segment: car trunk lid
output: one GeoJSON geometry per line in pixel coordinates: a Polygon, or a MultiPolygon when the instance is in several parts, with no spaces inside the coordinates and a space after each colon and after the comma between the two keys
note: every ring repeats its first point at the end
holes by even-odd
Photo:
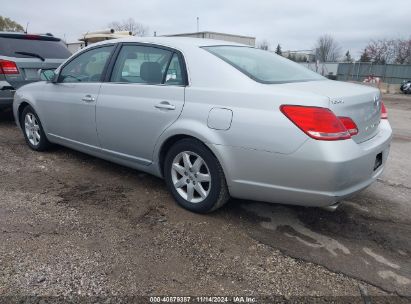
{"type": "Polygon", "coordinates": [[[329,98],[329,108],[338,116],[351,118],[357,126],[358,130],[358,134],[351,137],[355,142],[360,143],[365,141],[375,136],[378,132],[378,126],[380,122],[381,104],[381,96],[379,90],[368,86],[329,80],[315,81],[296,83],[281,84],[280,86],[294,90],[303,91],[325,96],[329,98]]]}

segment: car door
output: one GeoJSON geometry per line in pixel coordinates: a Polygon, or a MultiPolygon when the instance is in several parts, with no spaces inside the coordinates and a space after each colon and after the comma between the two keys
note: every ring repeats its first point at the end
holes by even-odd
{"type": "Polygon", "coordinates": [[[61,68],[57,82],[53,83],[47,83],[43,95],[41,109],[47,119],[46,129],[48,134],[58,142],[63,141],[79,147],[96,147],[100,148],[97,135],[95,118],[96,104],[104,71],[114,47],[113,45],[105,45],[82,52],[71,60],[61,68]]]}
{"type": "Polygon", "coordinates": [[[156,141],[165,129],[169,126],[180,116],[184,103],[184,92],[187,79],[182,56],[179,52],[171,49],[151,45],[123,44],[112,69],[110,78],[102,84],[96,112],[97,129],[100,143],[103,151],[117,157],[145,165],[149,164],[152,160],[152,155],[156,141]]]}

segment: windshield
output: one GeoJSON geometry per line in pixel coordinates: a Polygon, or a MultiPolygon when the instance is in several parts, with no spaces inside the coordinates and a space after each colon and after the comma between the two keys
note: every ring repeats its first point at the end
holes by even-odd
{"type": "Polygon", "coordinates": [[[234,46],[211,46],[203,48],[230,64],[254,80],[259,82],[268,84],[324,80],[325,78],[318,74],[296,63],[270,52],[250,47],[234,46]]]}
{"type": "Polygon", "coordinates": [[[57,59],[64,59],[68,58],[71,54],[65,45],[62,41],[33,40],[27,39],[16,39],[12,38],[0,37],[0,55],[11,57],[28,58],[34,56],[23,53],[28,53],[35,54],[44,58],[57,59]]]}

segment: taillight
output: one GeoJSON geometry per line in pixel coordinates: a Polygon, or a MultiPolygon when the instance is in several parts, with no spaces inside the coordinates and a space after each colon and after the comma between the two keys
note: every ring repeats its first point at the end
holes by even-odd
{"type": "Polygon", "coordinates": [[[358,134],[358,130],[357,126],[353,120],[351,118],[347,117],[338,117],[338,119],[342,122],[344,126],[347,130],[351,136],[354,136],[358,134]]]}
{"type": "Polygon", "coordinates": [[[386,108],[383,102],[381,102],[381,117],[379,118],[384,119],[388,119],[388,113],[386,108]]]}
{"type": "Polygon", "coordinates": [[[19,71],[15,62],[6,60],[1,60],[0,58],[0,74],[8,75],[15,74],[19,74],[19,71]]]}
{"type": "Polygon", "coordinates": [[[309,136],[318,140],[343,140],[351,138],[351,134],[347,130],[342,121],[338,118],[335,115],[332,111],[326,108],[289,105],[283,105],[279,108],[285,116],[289,119],[299,128],[309,136]]]}

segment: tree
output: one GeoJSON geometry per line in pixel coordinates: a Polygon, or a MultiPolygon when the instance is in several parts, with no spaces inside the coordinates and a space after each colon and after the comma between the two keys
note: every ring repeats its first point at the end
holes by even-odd
{"type": "Polygon", "coordinates": [[[336,42],[332,36],[326,34],[318,38],[315,48],[316,50],[316,58],[322,62],[329,62],[336,61],[340,57],[340,53],[341,53],[339,44],[336,42]]]}
{"type": "Polygon", "coordinates": [[[376,64],[384,64],[388,63],[403,64],[411,64],[411,39],[382,39],[378,40],[371,40],[366,47],[366,51],[370,59],[370,61],[376,64]]]}
{"type": "Polygon", "coordinates": [[[399,39],[397,43],[397,49],[395,63],[400,64],[411,64],[411,38],[407,40],[403,40],[399,39]]]}
{"type": "Polygon", "coordinates": [[[143,36],[147,36],[149,29],[150,28],[146,26],[141,23],[136,22],[133,18],[130,18],[126,20],[121,21],[123,22],[114,21],[108,24],[108,27],[113,29],[116,31],[127,31],[132,32],[133,35],[143,37],[143,36]]]}
{"type": "Polygon", "coordinates": [[[269,50],[269,45],[267,41],[268,40],[264,40],[260,42],[258,46],[259,49],[265,50],[269,50]]]}
{"type": "Polygon", "coordinates": [[[280,44],[278,44],[276,48],[276,49],[275,53],[281,56],[282,54],[282,52],[280,44]]]}
{"type": "Polygon", "coordinates": [[[366,48],[365,48],[360,58],[359,62],[370,62],[371,60],[368,54],[368,52],[366,48]]]}
{"type": "Polygon", "coordinates": [[[293,52],[292,54],[289,50],[287,57],[287,59],[294,61],[296,61],[296,56],[293,52]]]}
{"type": "Polygon", "coordinates": [[[17,32],[23,32],[24,30],[23,26],[12,20],[6,17],[4,17],[0,16],[0,31],[17,32]]]}
{"type": "Polygon", "coordinates": [[[353,61],[353,60],[349,51],[348,49],[345,55],[344,60],[344,61],[350,63],[353,61]]]}
{"type": "Polygon", "coordinates": [[[371,40],[367,46],[366,49],[372,63],[379,64],[393,63],[395,59],[395,44],[394,40],[380,39],[382,40],[371,40]]]}

